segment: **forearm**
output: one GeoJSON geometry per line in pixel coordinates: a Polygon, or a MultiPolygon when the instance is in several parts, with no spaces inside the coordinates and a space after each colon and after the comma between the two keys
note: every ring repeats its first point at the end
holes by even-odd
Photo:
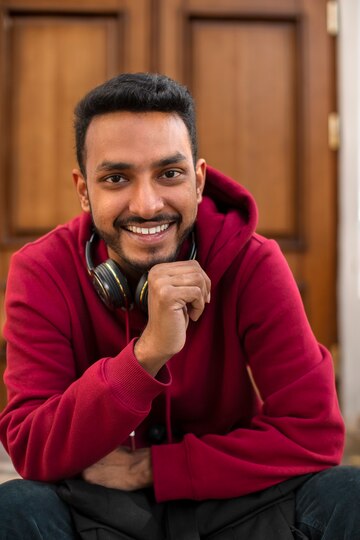
{"type": "MultiPolygon", "coordinates": [[[[168,380],[166,370],[163,383],[155,380],[140,367],[132,353],[132,343],[118,357],[100,360],[90,368],[67,388],[61,389],[59,385],[60,373],[58,377],[54,374],[54,380],[34,381],[16,392],[12,390],[12,398],[1,416],[0,425],[1,434],[17,469],[23,477],[40,480],[51,481],[75,475],[107,454],[125,441],[130,433],[147,415],[150,409],[152,399],[163,389],[168,380]],[[59,387],[54,392],[55,383],[59,387]]],[[[10,371],[9,376],[10,387],[13,378],[10,371]]]]}
{"type": "Polygon", "coordinates": [[[250,427],[237,429],[225,435],[211,434],[200,437],[188,433],[180,443],[152,447],[152,457],[155,494],[158,502],[182,498],[201,500],[212,498],[228,498],[240,496],[258,490],[263,489],[290,477],[317,471],[338,464],[341,460],[344,442],[344,427],[338,406],[333,380],[328,368],[331,359],[328,355],[317,367],[287,387],[283,388],[267,399],[261,414],[254,417],[250,427]]]}

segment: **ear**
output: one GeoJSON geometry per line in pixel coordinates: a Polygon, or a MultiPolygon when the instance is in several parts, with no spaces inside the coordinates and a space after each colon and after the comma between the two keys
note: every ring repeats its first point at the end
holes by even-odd
{"type": "Polygon", "coordinates": [[[79,169],[73,169],[72,173],[73,179],[79,199],[82,210],[89,213],[91,209],[89,200],[86,180],[79,169]]]}
{"type": "Polygon", "coordinates": [[[202,200],[202,194],[205,186],[206,170],[206,163],[204,159],[199,159],[196,164],[195,168],[196,178],[196,187],[197,201],[199,204],[202,200]]]}

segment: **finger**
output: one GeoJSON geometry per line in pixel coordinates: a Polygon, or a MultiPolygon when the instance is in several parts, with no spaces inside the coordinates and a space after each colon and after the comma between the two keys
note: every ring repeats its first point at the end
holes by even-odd
{"type": "Polygon", "coordinates": [[[165,302],[174,292],[175,296],[174,298],[176,301],[176,294],[179,294],[179,300],[183,298],[180,293],[180,289],[190,288],[191,290],[194,286],[200,290],[205,303],[210,301],[210,296],[209,281],[205,280],[203,274],[196,272],[190,274],[181,274],[170,276],[162,276],[153,281],[149,282],[149,298],[150,300],[152,295],[158,299],[164,298],[165,302]]]}
{"type": "Polygon", "coordinates": [[[198,273],[192,274],[185,274],[174,276],[169,279],[169,284],[175,288],[186,287],[198,287],[201,292],[205,302],[207,301],[210,294],[209,286],[207,282],[202,275],[198,273]]]}
{"type": "Polygon", "coordinates": [[[205,299],[203,294],[200,288],[195,286],[190,287],[174,287],[172,291],[171,291],[174,296],[172,303],[171,294],[170,292],[169,304],[173,303],[173,307],[174,311],[187,309],[186,310],[187,315],[194,321],[198,320],[204,310],[205,306],[205,299]]]}
{"type": "Polygon", "coordinates": [[[149,275],[149,282],[152,278],[156,279],[162,276],[167,276],[171,277],[176,276],[182,276],[188,274],[199,274],[202,276],[206,283],[209,292],[211,288],[211,283],[210,279],[205,272],[201,267],[197,261],[178,261],[171,263],[163,263],[156,265],[150,270],[149,275]]]}

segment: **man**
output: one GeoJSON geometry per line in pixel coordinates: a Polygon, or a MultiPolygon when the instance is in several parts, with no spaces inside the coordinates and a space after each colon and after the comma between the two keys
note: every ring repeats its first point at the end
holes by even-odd
{"type": "Polygon", "coordinates": [[[240,185],[198,160],[193,102],[187,89],[164,76],[147,74],[122,74],[91,91],[77,106],[75,122],[78,168],[72,172],[83,214],[19,251],[13,258],[8,278],[6,306],[7,369],[5,377],[10,401],[0,417],[0,436],[20,474],[26,479],[2,485],[0,491],[0,538],[76,538],[76,533],[68,511],[78,504],[72,490],[79,487],[106,494],[155,497],[151,510],[184,508],[183,501],[251,501],[294,479],[298,482],[296,493],[296,528],[303,538],[357,539],[360,526],[356,510],[359,500],[359,473],[351,468],[337,467],[342,455],[344,431],[335,392],[331,358],[326,349],[317,343],[309,327],[295,282],[276,244],[256,234],[256,206],[250,194],[240,185]],[[55,487],[64,479],[70,480],[60,488],[55,487]]]}

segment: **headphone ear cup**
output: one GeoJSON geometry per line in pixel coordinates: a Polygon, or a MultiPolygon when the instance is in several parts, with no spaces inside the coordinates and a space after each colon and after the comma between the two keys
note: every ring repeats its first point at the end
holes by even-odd
{"type": "Polygon", "coordinates": [[[144,273],[140,279],[136,288],[135,295],[135,302],[140,309],[147,314],[148,310],[148,273],[144,273]]]}
{"type": "Polygon", "coordinates": [[[123,275],[115,261],[108,259],[104,262],[93,269],[91,273],[94,286],[103,302],[110,308],[118,308],[131,309],[132,305],[132,296],[126,277],[123,275]]]}

